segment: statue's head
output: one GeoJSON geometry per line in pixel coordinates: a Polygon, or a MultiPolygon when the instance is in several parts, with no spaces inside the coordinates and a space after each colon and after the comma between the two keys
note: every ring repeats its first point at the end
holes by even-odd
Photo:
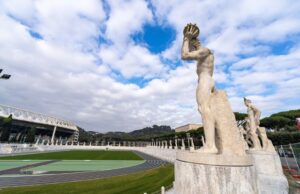
{"type": "Polygon", "coordinates": [[[251,104],[251,100],[244,97],[244,103],[247,107],[248,106],[251,104]]]}

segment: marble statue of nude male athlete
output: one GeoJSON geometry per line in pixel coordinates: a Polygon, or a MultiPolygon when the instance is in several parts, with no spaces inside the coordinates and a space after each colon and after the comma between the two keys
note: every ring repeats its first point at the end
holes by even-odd
{"type": "Polygon", "coordinates": [[[196,98],[198,106],[198,110],[202,117],[202,121],[204,130],[205,139],[205,143],[203,147],[197,151],[205,153],[217,153],[218,151],[216,147],[215,140],[215,122],[211,111],[210,104],[210,100],[214,87],[213,73],[214,67],[214,56],[212,52],[207,48],[201,47],[200,41],[197,38],[200,32],[197,26],[192,24],[188,24],[184,30],[184,36],[181,56],[183,60],[197,60],[197,66],[198,84],[196,92],[196,98]]]}

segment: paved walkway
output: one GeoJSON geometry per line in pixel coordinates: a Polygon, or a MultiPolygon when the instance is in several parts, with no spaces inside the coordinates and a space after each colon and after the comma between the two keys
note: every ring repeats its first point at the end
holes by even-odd
{"type": "MultiPolygon", "coordinates": [[[[135,166],[124,168],[104,171],[88,172],[77,172],[62,174],[43,175],[35,176],[8,177],[0,177],[0,186],[1,188],[13,186],[36,185],[41,184],[58,183],[76,181],[80,181],[84,180],[104,178],[121,175],[124,175],[132,173],[139,172],[150,169],[155,168],[167,163],[167,162],[161,160],[149,155],[145,154],[141,152],[133,151],[138,155],[142,157],[146,162],[135,166]]],[[[18,168],[24,168],[24,166],[18,168]]]]}

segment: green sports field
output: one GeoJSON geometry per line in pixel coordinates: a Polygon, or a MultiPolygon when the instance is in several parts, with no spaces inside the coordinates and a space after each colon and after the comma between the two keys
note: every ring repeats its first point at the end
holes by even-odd
{"type": "Polygon", "coordinates": [[[53,163],[43,165],[22,170],[23,171],[44,171],[48,172],[57,171],[99,171],[116,169],[121,168],[129,167],[141,164],[145,162],[141,157],[130,151],[99,151],[81,150],[76,151],[66,151],[43,153],[33,154],[12,156],[8,157],[0,157],[0,170],[5,170],[18,167],[51,160],[54,160],[53,163]]]}
{"type": "MultiPolygon", "coordinates": [[[[98,193],[105,194],[118,194],[124,193],[128,194],[149,193],[159,190],[161,186],[168,186],[174,181],[174,166],[169,164],[141,172],[119,176],[115,176],[107,178],[83,181],[66,183],[32,186],[25,186],[21,187],[0,189],[0,194],[49,194],[53,193],[74,194],[94,194],[98,193]]],[[[76,151],[64,151],[43,153],[13,156],[7,157],[0,157],[0,170],[4,170],[36,163],[41,162],[50,161],[53,162],[34,167],[28,167],[21,170],[23,171],[34,171],[49,172],[49,174],[59,171],[84,171],[101,171],[128,167],[138,165],[144,163],[145,160],[133,152],[129,151],[100,151],[78,150],[76,151]]],[[[2,178],[8,177],[33,176],[41,176],[39,175],[30,175],[26,173],[24,174],[13,174],[1,175],[2,178]]]]}
{"type": "Polygon", "coordinates": [[[75,151],[62,151],[58,152],[42,153],[35,154],[21,155],[4,157],[0,157],[0,160],[143,160],[143,159],[134,153],[130,151],[108,151],[98,150],[94,151],[88,150],[77,150],[75,151]]]}
{"type": "Polygon", "coordinates": [[[160,166],[161,167],[149,170],[143,172],[135,173],[127,175],[108,178],[85,181],[66,183],[45,185],[10,188],[0,190],[0,194],[50,194],[54,193],[59,194],[119,194],[132,194],[151,193],[160,189],[162,185],[167,186],[173,183],[174,177],[174,169],[173,165],[160,166]]]}
{"type": "Polygon", "coordinates": [[[53,163],[49,164],[27,169],[27,171],[98,171],[109,170],[128,167],[137,165],[142,163],[146,161],[142,160],[87,160],[89,161],[83,160],[62,160],[64,161],[60,161],[53,163]]]}
{"type": "Polygon", "coordinates": [[[9,169],[18,167],[32,164],[40,162],[43,162],[38,160],[33,161],[23,160],[2,160],[4,161],[0,161],[0,171],[9,169]]]}

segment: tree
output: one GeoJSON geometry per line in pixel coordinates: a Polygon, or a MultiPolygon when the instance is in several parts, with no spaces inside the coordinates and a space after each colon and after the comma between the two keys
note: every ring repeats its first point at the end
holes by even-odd
{"type": "Polygon", "coordinates": [[[91,142],[93,140],[93,136],[89,133],[83,129],[81,128],[79,128],[79,137],[78,141],[81,142],[91,142]]]}
{"type": "Polygon", "coordinates": [[[277,146],[280,145],[286,145],[290,143],[298,143],[300,140],[300,133],[298,132],[286,132],[282,131],[284,132],[272,132],[267,133],[268,138],[272,141],[273,145],[277,146]]]}
{"type": "Polygon", "coordinates": [[[12,125],[12,115],[7,116],[9,117],[3,119],[2,122],[2,131],[0,139],[1,142],[5,142],[9,140],[10,133],[12,125]]]}
{"type": "Polygon", "coordinates": [[[273,129],[278,130],[283,128],[287,126],[290,126],[291,120],[291,119],[281,116],[270,116],[272,117],[267,117],[261,120],[260,125],[264,127],[273,129]]]}
{"type": "Polygon", "coordinates": [[[247,114],[243,113],[235,112],[234,113],[236,120],[237,121],[241,121],[245,119],[246,116],[247,118],[247,114]]]}
{"type": "Polygon", "coordinates": [[[35,127],[31,127],[29,131],[28,129],[26,141],[28,143],[34,143],[35,139],[36,128],[35,127]]]}
{"type": "MultiPolygon", "coordinates": [[[[300,118],[300,109],[298,110],[292,110],[281,112],[274,114],[273,114],[269,117],[279,116],[291,119],[292,121],[293,122],[294,122],[296,118],[300,118]]],[[[293,124],[295,123],[290,123],[293,124]]]]}
{"type": "Polygon", "coordinates": [[[286,131],[290,132],[294,132],[298,130],[297,126],[295,125],[293,126],[286,126],[284,127],[286,131]]]}
{"type": "Polygon", "coordinates": [[[237,122],[238,127],[239,126],[243,124],[245,119],[248,115],[244,113],[234,112],[235,118],[237,122]]]}

